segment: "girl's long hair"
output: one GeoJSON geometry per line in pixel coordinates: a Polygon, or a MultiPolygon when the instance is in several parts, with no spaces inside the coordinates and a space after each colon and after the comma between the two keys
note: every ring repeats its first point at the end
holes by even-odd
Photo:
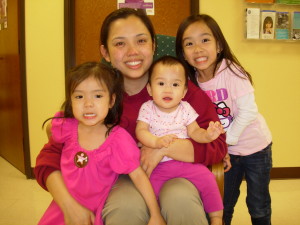
{"type": "Polygon", "coordinates": [[[250,74],[246,71],[238,60],[233,53],[230,48],[219,26],[215,20],[211,16],[204,14],[200,14],[198,15],[192,15],[186,18],[180,25],[177,32],[176,39],[176,52],[177,56],[180,60],[182,62],[189,68],[189,76],[190,80],[198,86],[197,78],[196,77],[194,68],[185,60],[183,48],[182,44],[183,40],[183,35],[186,29],[192,24],[198,22],[202,22],[206,24],[210,29],[212,31],[213,35],[217,42],[221,51],[217,56],[216,66],[214,70],[214,77],[216,72],[217,65],[225,58],[227,67],[237,76],[243,79],[248,79],[252,85],[253,83],[252,78],[250,74]],[[236,72],[236,70],[240,72],[246,76],[244,78],[236,72]]]}

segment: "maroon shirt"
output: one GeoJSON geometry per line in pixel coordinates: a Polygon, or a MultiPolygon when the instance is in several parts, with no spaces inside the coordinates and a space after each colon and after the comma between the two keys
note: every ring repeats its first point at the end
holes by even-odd
{"type": "MultiPolygon", "coordinates": [[[[43,147],[36,160],[36,165],[34,172],[38,183],[46,190],[45,182],[49,174],[56,170],[60,170],[60,160],[62,145],[54,143],[52,139],[43,147]]],[[[189,81],[188,86],[188,92],[183,100],[189,102],[191,105],[200,116],[196,120],[201,128],[207,128],[210,121],[219,121],[219,120],[212,102],[204,92],[189,81]]],[[[120,125],[128,131],[134,138],[137,141],[135,134],[136,122],[141,105],[151,99],[145,86],[137,95],[129,96],[125,93],[123,101],[123,112],[120,125]]],[[[225,141],[225,135],[220,135],[218,139],[210,143],[200,144],[190,139],[194,147],[194,162],[209,165],[220,162],[224,157],[227,152],[227,145],[225,141]]]]}

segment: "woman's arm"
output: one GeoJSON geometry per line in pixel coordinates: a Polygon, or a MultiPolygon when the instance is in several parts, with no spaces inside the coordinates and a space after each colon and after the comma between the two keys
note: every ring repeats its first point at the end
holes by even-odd
{"type": "Polygon", "coordinates": [[[153,189],[150,182],[145,173],[141,168],[141,167],[136,168],[133,172],[129,173],[129,175],[136,187],[139,191],[143,197],[147,205],[150,212],[150,220],[148,224],[149,225],[164,225],[166,224],[161,215],[159,206],[158,205],[153,189]]]}
{"type": "Polygon", "coordinates": [[[36,161],[36,165],[34,169],[34,171],[35,177],[40,186],[46,190],[47,190],[46,183],[48,176],[53,172],[57,170],[60,170],[60,164],[61,152],[64,144],[56,143],[50,138],[48,143],[44,145],[44,146],[37,157],[36,161]]]}
{"type": "MultiPolygon", "coordinates": [[[[210,121],[219,121],[219,119],[214,106],[208,96],[198,87],[197,87],[189,81],[188,86],[188,92],[183,100],[189,102],[190,104],[199,115],[196,121],[201,128],[207,129],[210,121]]],[[[205,165],[211,165],[222,161],[226,154],[227,150],[226,138],[225,134],[221,134],[217,139],[209,143],[202,144],[194,141],[190,139],[193,146],[194,154],[194,162],[201,163],[205,165]]]]}
{"type": "Polygon", "coordinates": [[[140,158],[142,168],[143,168],[147,175],[150,176],[153,170],[158,164],[162,159],[165,155],[166,156],[179,161],[190,162],[194,162],[194,151],[193,146],[190,140],[188,139],[176,139],[168,148],[154,149],[143,146],[141,149],[141,160],[140,158]]]}
{"type": "Polygon", "coordinates": [[[60,171],[53,171],[48,177],[46,181],[46,185],[54,200],[58,205],[62,211],[64,215],[65,224],[70,224],[74,225],[79,224],[77,225],[84,224],[94,224],[95,217],[93,213],[93,212],[79,204],[71,195],[68,191],[67,187],[65,185],[60,171]]]}

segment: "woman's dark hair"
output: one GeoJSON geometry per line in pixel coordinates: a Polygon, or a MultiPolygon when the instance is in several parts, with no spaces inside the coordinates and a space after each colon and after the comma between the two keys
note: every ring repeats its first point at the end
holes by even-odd
{"type": "MultiPolygon", "coordinates": [[[[110,108],[106,117],[104,120],[104,124],[108,127],[107,136],[112,128],[118,124],[119,124],[122,113],[122,107],[123,85],[123,77],[119,73],[108,66],[102,63],[98,62],[87,62],[77,66],[69,71],[67,78],[66,93],[65,102],[62,104],[61,109],[64,113],[64,118],[74,118],[72,106],[72,102],[71,97],[74,91],[79,84],[88,78],[92,77],[99,81],[103,85],[107,87],[109,94],[110,102],[115,94],[115,101],[114,105],[110,108]]],[[[43,125],[49,120],[48,118],[43,125]]]]}
{"type": "Polygon", "coordinates": [[[151,79],[153,71],[156,65],[160,64],[165,65],[171,66],[176,65],[181,65],[184,69],[185,81],[185,85],[187,88],[188,82],[188,70],[184,64],[178,59],[177,58],[172,56],[166,55],[167,56],[163,56],[157,60],[150,66],[149,71],[149,75],[148,82],[151,86],[151,79]]]}
{"type": "Polygon", "coordinates": [[[100,45],[104,45],[104,46],[107,50],[107,42],[111,24],[115,21],[121,18],[124,19],[128,18],[130,16],[134,16],[140,19],[147,28],[151,36],[153,43],[155,43],[155,37],[156,39],[154,28],[152,23],[148,16],[146,14],[144,10],[140,9],[136,10],[131,8],[121,8],[119,9],[114,11],[107,16],[103,22],[102,25],[100,33],[100,45]]]}
{"type": "Polygon", "coordinates": [[[195,76],[195,72],[194,68],[190,65],[186,61],[184,57],[183,44],[183,35],[186,29],[192,24],[198,22],[202,22],[206,24],[212,32],[213,35],[221,51],[218,53],[217,58],[216,66],[214,70],[214,76],[215,74],[217,65],[224,59],[226,60],[226,64],[229,69],[236,75],[244,79],[248,78],[252,85],[253,84],[251,75],[244,69],[240,63],[231,50],[219,26],[215,20],[211,16],[204,14],[197,15],[192,15],[186,18],[180,25],[177,32],[176,39],[176,52],[177,56],[182,63],[189,68],[189,76],[190,80],[198,86],[197,78],[195,76]],[[247,77],[241,77],[234,69],[234,68],[245,75],[247,77]]]}

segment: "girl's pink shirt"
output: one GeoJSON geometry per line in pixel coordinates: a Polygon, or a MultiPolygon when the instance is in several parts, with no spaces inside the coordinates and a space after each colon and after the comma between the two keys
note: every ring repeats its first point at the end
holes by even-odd
{"type": "MultiPolygon", "coordinates": [[[[112,187],[120,174],[127,174],[133,171],[140,166],[140,152],[135,142],[125,129],[119,126],[114,127],[106,139],[104,143],[100,145],[97,149],[91,150],[87,150],[81,147],[78,141],[78,120],[71,118],[52,119],[52,136],[55,142],[64,144],[61,157],[61,170],[64,181],[71,195],[82,205],[94,212],[96,216],[95,224],[103,224],[102,217],[102,210],[109,193],[112,187]],[[83,168],[76,166],[81,162],[77,156],[79,153],[85,161],[83,168]]],[[[63,224],[64,218],[60,208],[53,202],[45,213],[40,222],[42,224],[63,224]]],[[[55,117],[63,116],[63,113],[57,113],[55,117]]]]}
{"type": "MultiPolygon", "coordinates": [[[[222,123],[222,124],[226,124],[224,128],[227,130],[235,116],[239,113],[236,103],[236,99],[250,93],[255,92],[253,87],[248,79],[243,79],[235,75],[227,66],[225,60],[223,60],[219,69],[216,76],[212,79],[206,82],[198,83],[200,87],[210,98],[214,103],[221,113],[219,117],[222,123]]],[[[265,148],[271,143],[272,139],[271,133],[267,125],[265,120],[261,114],[258,114],[258,117],[248,126],[245,129],[242,133],[237,144],[228,147],[228,153],[235,155],[249,155],[259,151],[265,148]]],[[[242,73],[233,68],[241,77],[245,77],[242,73]]]]}

